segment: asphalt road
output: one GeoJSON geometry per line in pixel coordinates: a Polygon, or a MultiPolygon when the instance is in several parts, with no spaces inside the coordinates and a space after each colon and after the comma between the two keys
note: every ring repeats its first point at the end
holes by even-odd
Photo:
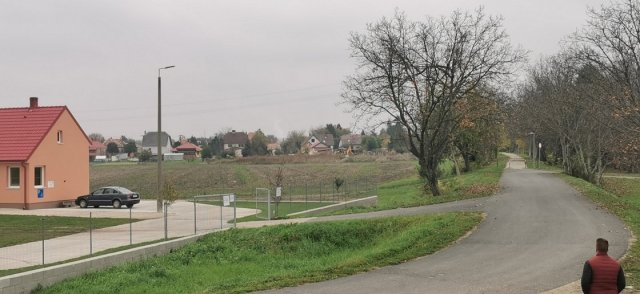
{"type": "MultiPolygon", "coordinates": [[[[487,198],[412,209],[409,214],[457,210],[477,210],[487,212],[487,217],[471,235],[455,245],[429,256],[405,263],[351,276],[323,282],[265,292],[268,293],[499,293],[537,293],[553,289],[575,281],[579,279],[584,261],[595,253],[595,239],[602,236],[610,241],[610,255],[619,259],[627,249],[630,235],[621,221],[596,206],[557,177],[547,172],[523,169],[506,169],[501,180],[501,193],[487,198]]],[[[407,214],[407,209],[384,212],[384,215],[397,214],[407,214]]]]}

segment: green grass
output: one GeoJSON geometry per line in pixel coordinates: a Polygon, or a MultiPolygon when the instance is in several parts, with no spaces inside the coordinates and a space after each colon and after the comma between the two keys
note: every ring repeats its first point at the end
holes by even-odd
{"type": "MultiPolygon", "coordinates": [[[[410,207],[434,204],[454,201],[466,199],[490,196],[496,193],[499,189],[499,180],[504,169],[504,164],[499,164],[498,166],[494,163],[472,171],[471,172],[457,176],[452,175],[441,180],[439,186],[441,190],[441,196],[433,196],[428,192],[424,192],[424,182],[416,176],[399,180],[392,181],[381,185],[377,188],[378,199],[378,203],[375,207],[359,208],[351,208],[326,214],[331,215],[350,213],[358,213],[372,211],[393,209],[403,207],[410,207]]],[[[502,163],[506,162],[506,157],[501,157],[500,162],[502,163]]]]}
{"type": "Polygon", "coordinates": [[[525,158],[526,167],[529,169],[534,169],[545,170],[549,171],[562,172],[562,168],[557,166],[551,165],[543,161],[538,162],[530,158],[522,157],[525,158]]]}
{"type": "MultiPolygon", "coordinates": [[[[0,243],[0,247],[4,247],[36,241],[42,240],[43,236],[42,230],[44,224],[44,238],[48,239],[88,231],[89,229],[89,219],[81,217],[27,216],[25,215],[0,215],[0,243]]],[[[129,219],[103,218],[93,218],[91,221],[92,228],[96,229],[124,224],[129,223],[129,219]]],[[[138,221],[136,218],[131,221],[138,221]]]]}
{"type": "MultiPolygon", "coordinates": [[[[281,218],[285,218],[288,214],[325,206],[332,204],[334,202],[288,202],[284,201],[279,204],[277,214],[275,212],[275,203],[272,203],[272,219],[281,218]]],[[[268,216],[267,213],[267,203],[258,202],[257,207],[260,211],[259,215],[254,215],[238,218],[237,222],[257,221],[266,220],[268,216]]],[[[256,202],[254,201],[238,201],[236,204],[238,208],[243,208],[256,209],[256,202]]],[[[199,203],[221,206],[219,205],[223,204],[219,201],[199,201],[199,203]]]]}
{"type": "Polygon", "coordinates": [[[335,278],[398,263],[435,252],[449,245],[477,225],[483,217],[478,213],[449,213],[436,215],[386,218],[378,219],[285,225],[252,229],[234,229],[206,236],[198,241],[166,255],[128,264],[89,274],[57,284],[37,293],[239,293],[291,286],[335,278]]]}
{"type": "MultiPolygon", "coordinates": [[[[605,208],[616,215],[626,223],[626,224],[636,236],[640,236],[640,181],[636,179],[619,179],[605,178],[603,184],[604,189],[596,186],[584,180],[563,174],[559,176],[583,194],[591,199],[598,205],[605,208]]],[[[627,275],[627,285],[631,285],[636,288],[640,286],[640,245],[637,241],[630,249],[627,256],[622,265],[627,275]]]]}

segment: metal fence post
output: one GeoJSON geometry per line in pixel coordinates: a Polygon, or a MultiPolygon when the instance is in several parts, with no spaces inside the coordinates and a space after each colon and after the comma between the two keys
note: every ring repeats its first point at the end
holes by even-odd
{"type": "Polygon", "coordinates": [[[233,196],[234,200],[233,217],[234,225],[234,227],[235,229],[237,224],[236,219],[236,212],[237,204],[236,206],[237,200],[235,193],[233,196]]]}
{"type": "Polygon", "coordinates": [[[271,219],[271,200],[270,191],[271,191],[269,188],[268,193],[267,202],[268,218],[269,222],[271,219]]]}
{"type": "Polygon", "coordinates": [[[130,207],[129,210],[129,229],[130,237],[129,235],[130,239],[130,245],[132,245],[132,207],[130,207]]]}
{"type": "Polygon", "coordinates": [[[309,209],[308,208],[308,183],[305,183],[305,210],[309,209]]]}
{"type": "Polygon", "coordinates": [[[224,228],[223,227],[223,211],[224,203],[223,198],[224,200],[224,195],[220,196],[220,198],[221,203],[220,204],[220,229],[224,228]]]}
{"type": "Polygon", "coordinates": [[[197,234],[197,211],[196,204],[197,198],[194,196],[193,200],[194,204],[194,235],[197,234]]]}
{"type": "MultiPolygon", "coordinates": [[[[291,211],[292,199],[292,194],[294,193],[289,193],[290,198],[289,207],[289,211],[291,211]]],[[[288,190],[287,192],[289,192],[288,190]]]]}
{"type": "Polygon", "coordinates": [[[168,238],[168,223],[167,218],[168,220],[168,204],[167,206],[165,202],[164,204],[164,239],[167,240],[168,238]]]}
{"type": "Polygon", "coordinates": [[[92,212],[90,212],[89,219],[89,229],[90,245],[90,255],[92,255],[92,212]]]}
{"type": "Polygon", "coordinates": [[[45,220],[44,218],[41,218],[41,230],[42,248],[42,263],[44,266],[45,262],[45,232],[44,228],[45,220]]]}

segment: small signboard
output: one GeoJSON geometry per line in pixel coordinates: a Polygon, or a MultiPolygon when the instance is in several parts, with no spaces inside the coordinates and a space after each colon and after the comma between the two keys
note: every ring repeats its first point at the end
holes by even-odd
{"type": "Polygon", "coordinates": [[[47,187],[50,188],[54,188],[54,181],[48,181],[48,183],[47,187]]]}
{"type": "Polygon", "coordinates": [[[229,206],[230,204],[230,196],[228,195],[224,195],[223,198],[223,205],[225,206],[229,206]]]}
{"type": "Polygon", "coordinates": [[[230,199],[230,202],[235,202],[236,201],[235,198],[235,194],[231,194],[229,195],[230,199]]]}
{"type": "Polygon", "coordinates": [[[40,199],[44,198],[44,189],[42,188],[38,188],[37,191],[37,197],[40,199]]]}
{"type": "Polygon", "coordinates": [[[276,198],[277,198],[281,197],[282,193],[282,187],[277,187],[276,190],[276,198]]]}

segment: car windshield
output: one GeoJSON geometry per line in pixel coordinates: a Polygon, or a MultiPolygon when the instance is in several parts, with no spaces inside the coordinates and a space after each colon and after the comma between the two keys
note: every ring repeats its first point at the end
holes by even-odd
{"type": "Polygon", "coordinates": [[[134,193],[126,188],[120,187],[118,187],[113,188],[117,190],[121,193],[123,194],[127,194],[134,193]]]}

